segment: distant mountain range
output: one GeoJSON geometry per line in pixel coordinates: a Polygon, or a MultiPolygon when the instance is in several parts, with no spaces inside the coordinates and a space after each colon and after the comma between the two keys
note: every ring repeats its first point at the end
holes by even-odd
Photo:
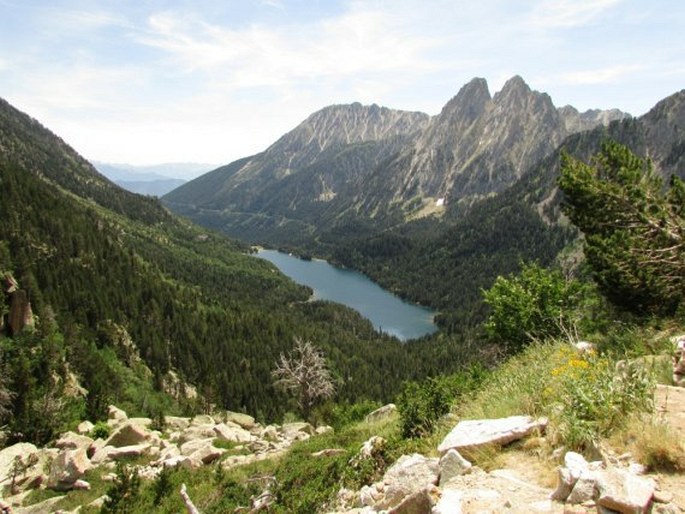
{"type": "Polygon", "coordinates": [[[143,166],[138,166],[127,164],[116,164],[94,161],[93,163],[97,170],[108,178],[129,191],[152,196],[162,196],[190,180],[215,168],[217,165],[202,163],[171,163],[143,166]]]}
{"type": "Polygon", "coordinates": [[[549,154],[570,134],[631,117],[620,110],[579,112],[572,107],[556,108],[547,94],[531,90],[521,77],[516,76],[506,82],[501,91],[491,96],[485,79],[477,78],[464,85],[436,116],[357,104],[331,106],[318,111],[263,152],[221,167],[178,188],[163,198],[170,207],[199,221],[222,229],[229,234],[254,241],[283,242],[282,234],[304,233],[311,236],[352,220],[369,222],[377,228],[389,227],[418,218],[465,206],[510,187],[534,164],[549,154]]]}

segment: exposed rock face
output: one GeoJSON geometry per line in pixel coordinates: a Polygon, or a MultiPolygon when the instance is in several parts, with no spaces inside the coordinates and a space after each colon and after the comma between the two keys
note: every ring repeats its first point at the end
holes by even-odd
{"type": "Polygon", "coordinates": [[[73,488],[74,483],[84,475],[87,470],[91,468],[91,464],[84,449],[78,449],[74,450],[65,450],[61,452],[52,464],[50,475],[47,484],[48,487],[56,490],[67,490],[73,488]]]}
{"type": "Polygon", "coordinates": [[[27,327],[32,328],[35,324],[31,305],[25,290],[17,290],[9,294],[10,304],[9,312],[7,315],[7,327],[10,335],[17,335],[23,331],[27,327]]]}
{"type": "Polygon", "coordinates": [[[590,130],[598,126],[608,126],[611,122],[619,120],[630,119],[630,115],[617,109],[604,110],[592,109],[581,113],[574,107],[569,105],[559,108],[559,113],[564,122],[567,132],[571,133],[590,130]]]}
{"type": "Polygon", "coordinates": [[[373,218],[382,225],[402,215],[407,219],[443,211],[446,205],[462,201],[468,203],[483,196],[502,191],[514,183],[530,166],[549,154],[571,133],[596,126],[621,116],[620,112],[589,112],[574,116],[572,107],[559,111],[546,94],[532,91],[519,76],[509,79],[501,91],[492,96],[484,79],[473,79],[435,116],[356,104],[328,107],[314,114],[262,153],[227,165],[185,184],[164,198],[171,207],[192,217],[197,207],[205,220],[216,216],[229,234],[240,237],[263,239],[255,230],[274,238],[273,223],[314,232],[335,223],[343,213],[373,218]]]}
{"type": "Polygon", "coordinates": [[[443,454],[452,449],[462,452],[467,452],[488,445],[503,445],[530,435],[535,432],[544,431],[547,424],[547,419],[535,419],[528,416],[512,416],[507,418],[487,420],[468,420],[458,423],[454,428],[444,439],[438,447],[438,451],[443,454]]]}

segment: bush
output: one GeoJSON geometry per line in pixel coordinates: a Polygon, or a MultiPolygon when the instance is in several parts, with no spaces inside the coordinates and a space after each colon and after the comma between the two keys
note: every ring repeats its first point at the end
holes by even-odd
{"type": "Polygon", "coordinates": [[[104,421],[98,421],[94,427],[91,431],[90,436],[94,439],[99,439],[97,438],[106,439],[109,437],[111,430],[110,426],[104,421]]]}
{"type": "Polygon", "coordinates": [[[444,380],[436,378],[430,378],[422,383],[412,382],[407,382],[397,400],[397,405],[401,419],[402,433],[405,438],[421,437],[432,432],[438,419],[449,412],[453,395],[448,389],[444,380]]]}

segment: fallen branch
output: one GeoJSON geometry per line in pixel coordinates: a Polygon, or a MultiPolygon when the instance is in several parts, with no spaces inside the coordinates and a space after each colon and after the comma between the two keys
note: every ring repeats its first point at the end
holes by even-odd
{"type": "Polygon", "coordinates": [[[183,483],[180,490],[180,494],[182,498],[186,508],[188,514],[200,514],[200,512],[195,506],[186,491],[186,487],[185,483],[183,483]]]}

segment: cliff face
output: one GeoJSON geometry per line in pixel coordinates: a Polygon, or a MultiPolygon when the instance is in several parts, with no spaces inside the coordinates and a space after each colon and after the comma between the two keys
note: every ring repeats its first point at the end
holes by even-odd
{"type": "Polygon", "coordinates": [[[169,206],[200,221],[221,227],[230,234],[254,239],[271,238],[276,225],[297,223],[298,230],[315,231],[351,217],[368,220],[381,226],[442,211],[445,205],[471,202],[507,189],[532,165],[552,152],[571,132],[593,127],[624,115],[619,111],[578,114],[572,107],[558,110],[546,94],[531,90],[520,76],[509,80],[493,97],[484,78],[473,79],[435,116],[357,104],[328,107],[314,114],[262,153],[222,167],[179,188],[164,198],[169,206]]]}

